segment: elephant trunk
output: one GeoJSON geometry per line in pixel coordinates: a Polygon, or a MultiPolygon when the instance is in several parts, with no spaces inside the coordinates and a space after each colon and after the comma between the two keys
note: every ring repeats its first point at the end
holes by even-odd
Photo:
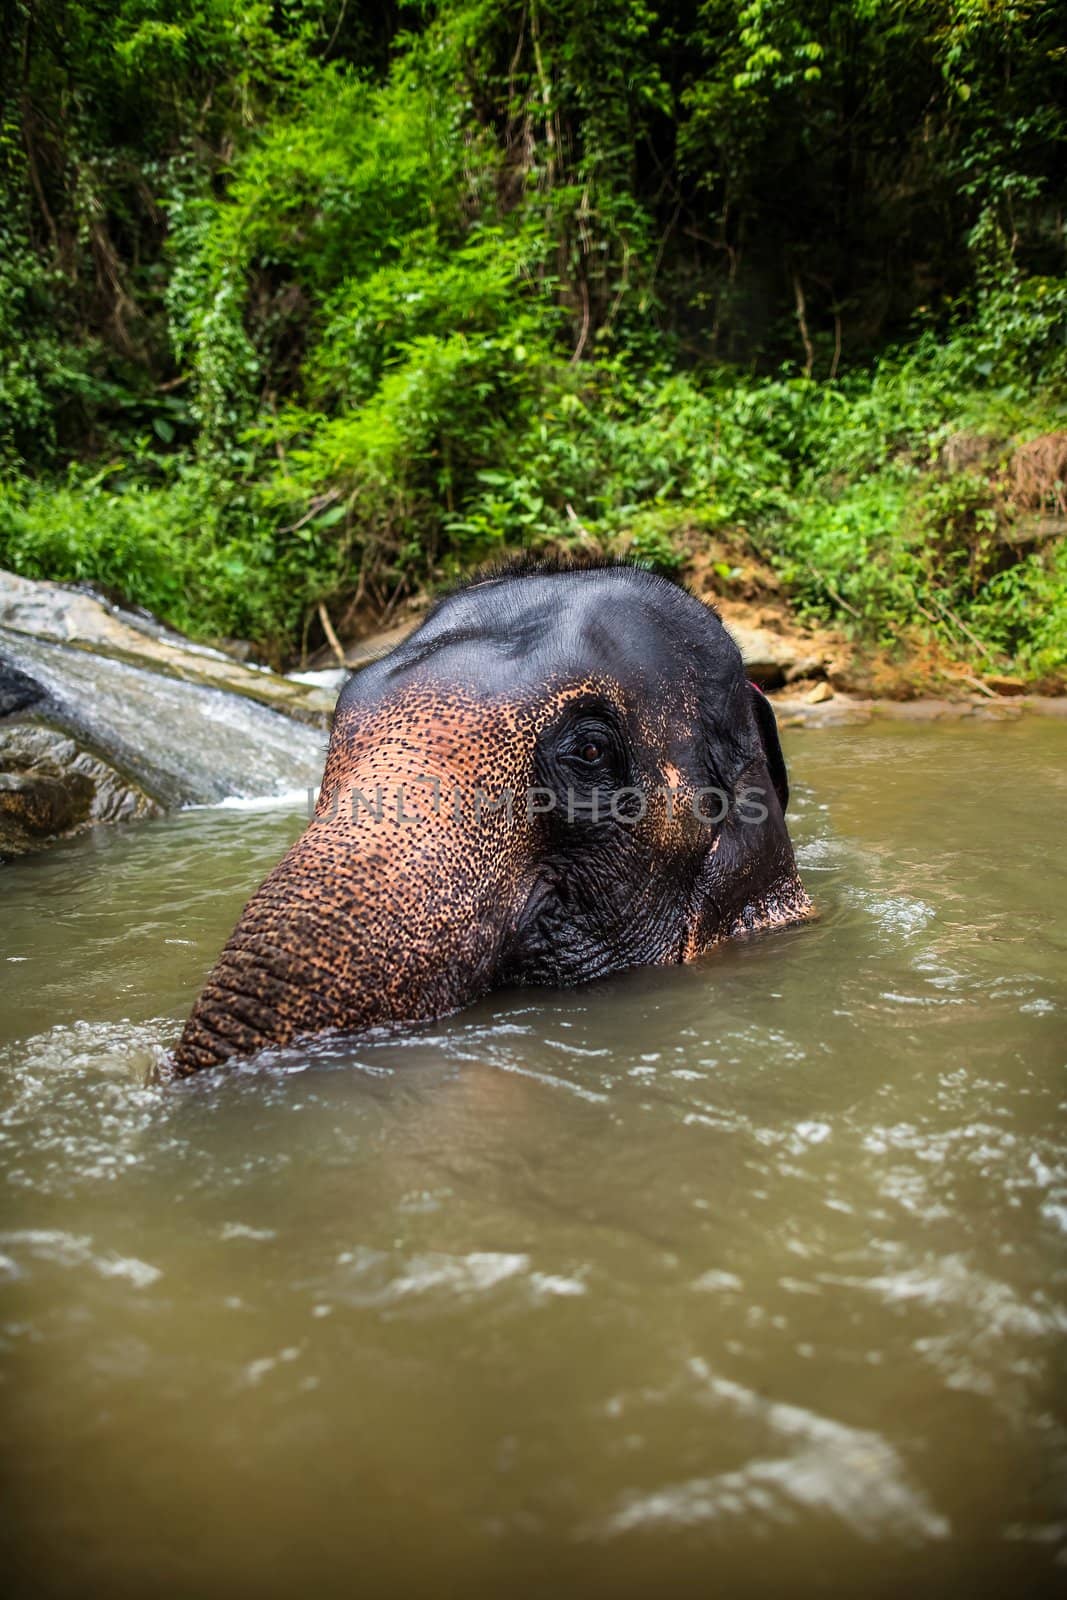
{"type": "Polygon", "coordinates": [[[401,773],[395,760],[382,763],[352,767],[341,781],[328,768],[317,812],[306,832],[252,898],[196,1002],[172,1059],[180,1075],[328,1029],[357,1030],[436,1017],[471,1002],[491,986],[496,961],[523,894],[517,865],[521,821],[469,782],[461,785],[447,770],[430,779],[408,756],[401,773]]]}

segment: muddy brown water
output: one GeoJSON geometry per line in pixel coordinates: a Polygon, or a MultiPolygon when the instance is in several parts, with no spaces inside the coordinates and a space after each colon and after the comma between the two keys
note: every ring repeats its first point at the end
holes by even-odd
{"type": "Polygon", "coordinates": [[[303,823],[300,809],[198,811],[73,842],[0,874],[0,1334],[5,1595],[815,1595],[1051,1593],[1067,1589],[1067,1139],[1064,1115],[1067,1044],[1067,726],[1027,719],[1013,725],[836,728],[786,736],[796,794],[791,819],[819,923],[721,950],[693,968],[633,973],[577,992],[496,995],[463,1015],[386,1042],[333,1044],[170,1088],[145,1085],[144,1072],[177,1027],[247,893],[303,823]]]}

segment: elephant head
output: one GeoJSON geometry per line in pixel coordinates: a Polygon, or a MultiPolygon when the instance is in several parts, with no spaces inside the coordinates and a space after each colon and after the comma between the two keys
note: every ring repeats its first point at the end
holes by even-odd
{"type": "Polygon", "coordinates": [[[350,679],[340,693],[316,812],[306,831],[249,902],[194,1007],[174,1055],[180,1074],[328,1029],[355,1030],[440,1016],[503,984],[573,984],[635,965],[689,962],[725,937],[793,922],[810,913],[783,818],[789,793],[773,712],[761,693],[746,681],[739,652],[715,613],[674,583],[638,568],[617,566],[507,569],[453,593],[394,652],[350,679]]]}

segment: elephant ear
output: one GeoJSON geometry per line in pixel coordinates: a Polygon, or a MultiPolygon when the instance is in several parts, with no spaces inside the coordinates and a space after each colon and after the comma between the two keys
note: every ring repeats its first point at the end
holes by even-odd
{"type": "Polygon", "coordinates": [[[789,795],[789,786],[785,763],[781,748],[774,709],[762,690],[755,683],[749,683],[752,707],[768,770],[783,813],[787,810],[789,795]]]}

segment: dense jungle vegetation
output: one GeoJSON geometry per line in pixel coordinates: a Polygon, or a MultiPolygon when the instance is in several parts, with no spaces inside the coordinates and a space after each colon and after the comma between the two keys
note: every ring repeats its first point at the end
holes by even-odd
{"type": "Polygon", "coordinates": [[[0,564],[32,576],[92,581],[202,637],[243,636],[275,660],[322,641],[322,605],[342,634],[473,564],[517,548],[604,547],[678,570],[703,553],[725,595],[752,558],[775,575],[796,607],[882,647],[923,641],[973,664],[1053,683],[1067,666],[1067,295],[1067,7],[1048,0],[327,0],[7,0],[0,60],[0,564]]]}

